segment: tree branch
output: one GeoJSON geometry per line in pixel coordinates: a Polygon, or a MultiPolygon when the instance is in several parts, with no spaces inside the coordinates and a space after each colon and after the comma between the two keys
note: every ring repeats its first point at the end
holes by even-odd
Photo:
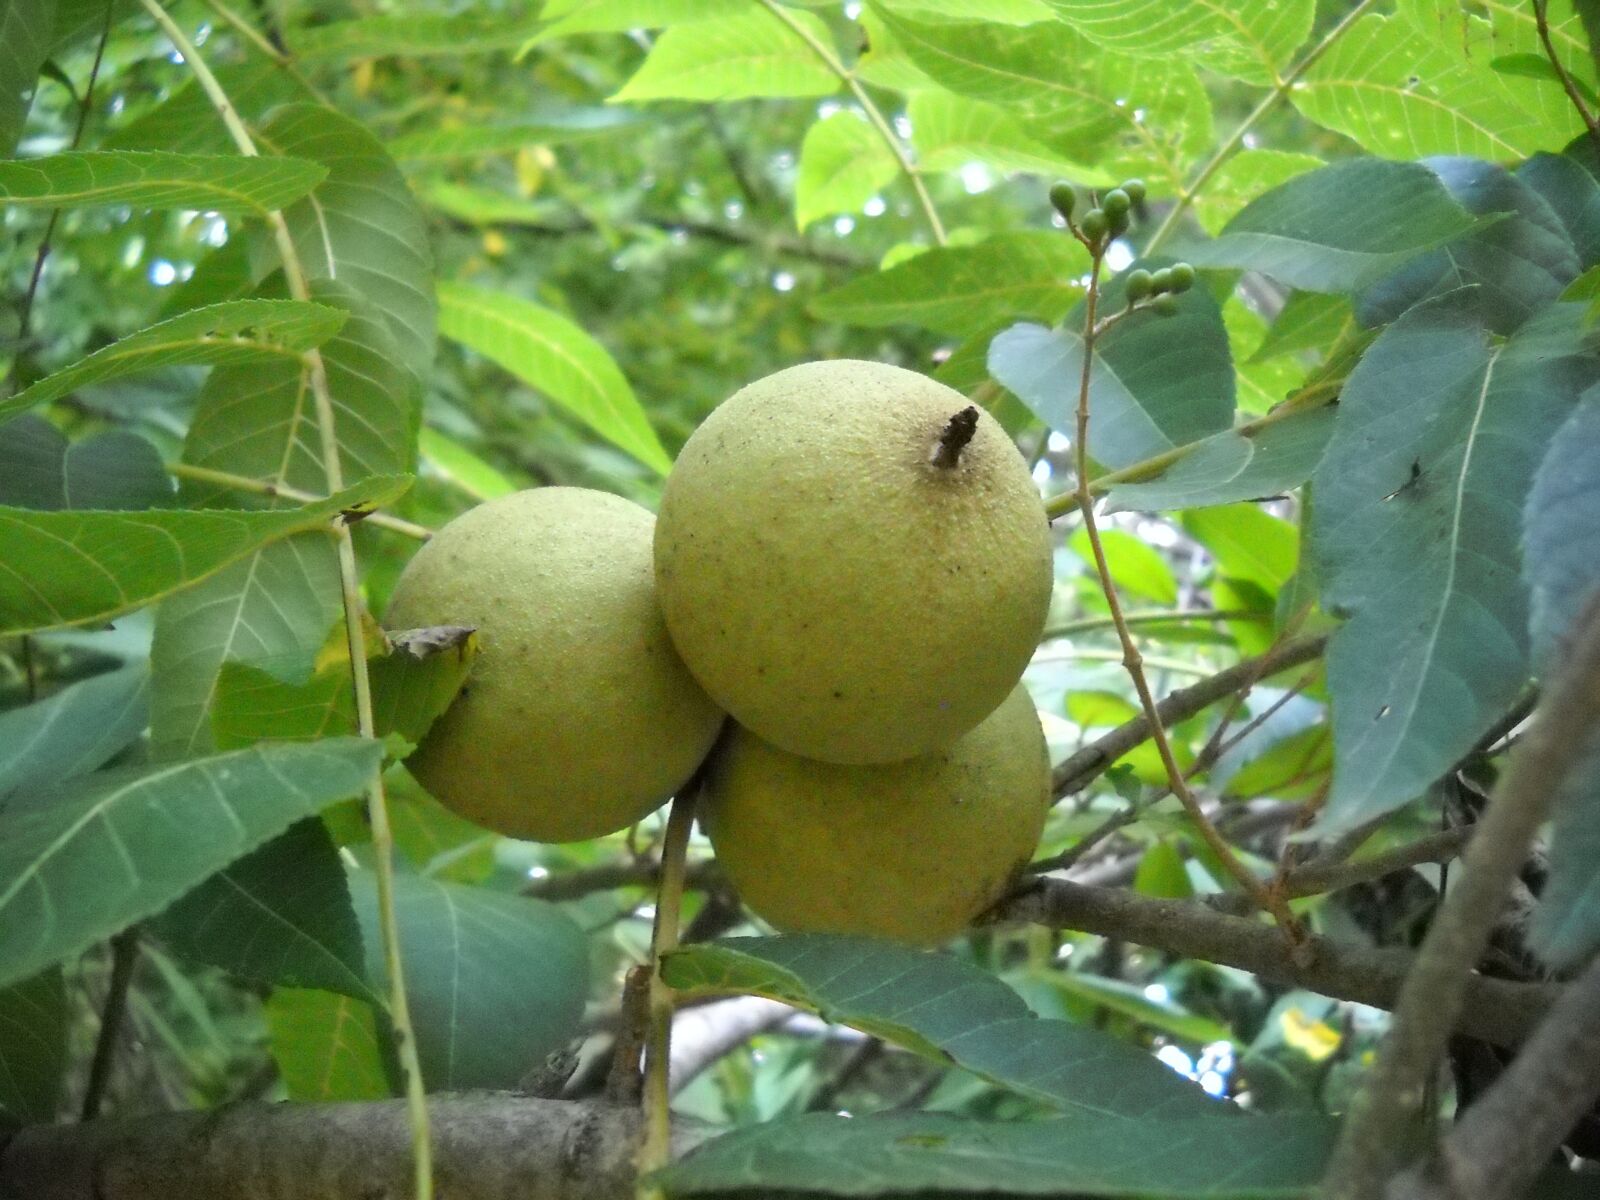
{"type": "MultiPolygon", "coordinates": [[[[404,1101],[333,1104],[253,1104],[132,1119],[23,1129],[0,1149],[0,1198],[19,1200],[345,1200],[410,1196],[413,1180],[409,1122],[404,1101]]],[[[429,1096],[437,1175],[442,1193],[452,1200],[633,1200],[633,1156],[642,1125],[637,1108],[524,1097],[514,1093],[466,1093],[429,1096]]],[[[673,1153],[682,1153],[714,1132],[710,1127],[679,1119],[674,1128],[673,1153]]]]}
{"type": "Polygon", "coordinates": [[[1394,1009],[1393,1023],[1347,1119],[1323,1186],[1325,1200],[1370,1200],[1415,1151],[1410,1136],[1423,1114],[1428,1088],[1478,962],[1538,828],[1571,769],[1581,761],[1600,724],[1600,597],[1594,598],[1556,661],[1561,664],[1543,695],[1526,737],[1512,754],[1465,855],[1460,880],[1445,896],[1394,1009]]]}
{"type": "MultiPolygon", "coordinates": [[[[1306,663],[1320,656],[1326,644],[1325,634],[1288,641],[1258,658],[1246,660],[1185,688],[1174,691],[1156,705],[1156,711],[1163,725],[1169,726],[1198,713],[1217,701],[1276,672],[1306,663]]],[[[1146,715],[1137,716],[1065,759],[1053,772],[1052,793],[1058,799],[1081,791],[1122,756],[1151,736],[1152,725],[1146,715]]]]}
{"type": "MultiPolygon", "coordinates": [[[[1092,887],[1054,879],[1041,880],[995,909],[990,919],[1006,922],[1025,921],[1125,940],[1191,958],[1230,966],[1257,974],[1263,979],[1377,1007],[1392,1008],[1415,958],[1406,950],[1360,948],[1312,935],[1294,949],[1276,928],[1253,919],[1222,914],[1201,903],[1147,898],[1124,890],[1092,887]]],[[[1494,1044],[1513,1046],[1526,1039],[1559,994],[1559,985],[1521,984],[1474,975],[1468,979],[1464,1006],[1442,1033],[1450,1028],[1494,1044]]]]}
{"type": "Polygon", "coordinates": [[[1471,1107],[1444,1141],[1436,1158],[1423,1172],[1403,1178],[1395,1189],[1399,1196],[1421,1200],[1514,1200],[1523,1194],[1600,1090],[1600,962],[1598,958],[1564,993],[1510,1067],[1479,1102],[1471,1107]]]}
{"type": "MultiPolygon", "coordinates": [[[[622,861],[557,872],[530,881],[522,887],[522,895],[553,901],[573,900],[597,892],[625,886],[656,887],[661,877],[661,864],[651,857],[634,861],[622,861]]],[[[686,863],[683,887],[693,889],[707,889],[722,885],[721,873],[712,859],[704,859],[686,863]]]]}

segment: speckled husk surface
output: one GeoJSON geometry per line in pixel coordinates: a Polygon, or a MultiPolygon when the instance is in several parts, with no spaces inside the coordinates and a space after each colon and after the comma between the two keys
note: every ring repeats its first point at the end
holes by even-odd
{"type": "Polygon", "coordinates": [[[1016,684],[1042,633],[1053,580],[1048,519],[1026,463],[996,420],[975,408],[976,429],[948,467],[933,461],[950,420],[971,407],[961,394],[913,372],[879,363],[837,360],[795,366],[750,384],[713,411],[685,445],[665,488],[655,539],[656,577],[663,610],[678,652],[707,691],[743,725],[780,749],[837,763],[877,763],[901,760],[947,746],[992,712],[1016,684]]]}
{"type": "Polygon", "coordinates": [[[406,764],[438,800],[469,819],[510,836],[552,842],[587,839],[624,828],[656,808],[690,777],[715,740],[724,715],[696,683],[672,646],[657,601],[652,568],[653,514],[625,498],[588,489],[552,487],[524,491],[483,504],[449,523],[414,556],[396,586],[384,623],[392,630],[446,624],[476,626],[482,649],[467,684],[406,764]]]}
{"type": "Polygon", "coordinates": [[[1020,684],[995,712],[948,748],[907,761],[878,765],[826,764],[778,750],[743,729],[733,730],[711,769],[701,811],[720,865],[748,906],[781,931],[878,935],[929,946],[949,939],[1000,898],[1038,844],[1050,803],[1048,751],[1036,709],[1020,684]]]}

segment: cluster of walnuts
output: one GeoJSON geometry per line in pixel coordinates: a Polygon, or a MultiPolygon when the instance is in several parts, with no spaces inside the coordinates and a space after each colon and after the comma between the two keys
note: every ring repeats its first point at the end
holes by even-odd
{"type": "Polygon", "coordinates": [[[704,768],[700,815],[727,876],[753,910],[782,930],[867,933],[932,944],[955,934],[997,898],[1038,842],[1049,801],[1049,761],[1037,714],[1019,680],[1044,627],[1052,583],[1050,526],[1025,462],[998,423],[946,386],[894,366],[842,359],[792,367],[745,387],[714,411],[686,443],[665,488],[659,516],[612,494],[561,486],[528,490],[480,506],[447,525],[413,559],[398,583],[385,622],[394,629],[446,624],[476,626],[482,650],[469,683],[407,763],[429,792],[461,815],[508,836],[546,841],[580,840],[620,830],[654,810],[704,768]]]}

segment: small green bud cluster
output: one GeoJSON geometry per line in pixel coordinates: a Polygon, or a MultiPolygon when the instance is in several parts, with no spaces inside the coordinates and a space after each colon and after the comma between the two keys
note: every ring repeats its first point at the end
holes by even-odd
{"type": "Polygon", "coordinates": [[[1163,315],[1174,315],[1178,309],[1176,296],[1190,289],[1195,284],[1196,276],[1194,268],[1186,262],[1179,262],[1171,266],[1153,271],[1137,268],[1127,273],[1124,279],[1125,296],[1129,309],[1147,300],[1153,310],[1163,315]]]}
{"type": "Polygon", "coordinates": [[[1108,241],[1125,233],[1129,228],[1132,208],[1145,198],[1145,186],[1141,180],[1133,179],[1104,193],[1096,206],[1091,207],[1074,223],[1073,216],[1077,198],[1074,188],[1063,181],[1051,187],[1049,197],[1054,208],[1093,252],[1100,251],[1108,241]]]}

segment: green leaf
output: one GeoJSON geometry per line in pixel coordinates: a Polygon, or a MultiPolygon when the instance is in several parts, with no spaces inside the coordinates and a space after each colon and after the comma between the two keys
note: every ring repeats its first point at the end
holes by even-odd
{"type": "Polygon", "coordinates": [[[1191,57],[1211,70],[1262,85],[1278,83],[1280,72],[1309,33],[1315,10],[1314,0],[1201,0],[1153,7],[1144,0],[1048,0],[1060,18],[1099,45],[1125,54],[1163,57],[1177,55],[1191,57]]]}
{"type": "Polygon", "coordinates": [[[1489,328],[1506,334],[1556,298],[1580,271],[1577,255],[1560,219],[1537,191],[1497,165],[1466,158],[1434,158],[1424,164],[1437,174],[1460,205],[1476,215],[1506,214],[1409,261],[1391,275],[1372,284],[1356,300],[1356,316],[1366,326],[1385,324],[1425,297],[1480,284],[1472,294],[1489,328]]]}
{"type": "Polygon", "coordinates": [[[39,512],[0,507],[0,633],[19,633],[105,620],[198,582],[262,546],[301,531],[322,528],[340,512],[365,503],[380,504],[402,493],[409,480],[386,477],[373,479],[317,503],[274,511],[39,512]]]}
{"type": "Polygon", "coordinates": [[[1047,972],[1040,980],[1043,985],[1071,997],[1087,1001],[1100,1008],[1120,1014],[1151,1028],[1191,1041],[1203,1043],[1234,1040],[1228,1025],[1189,1012],[1170,998],[1163,1000],[1153,999],[1137,984],[1072,970],[1047,972]]]}
{"type": "Polygon", "coordinates": [[[1301,798],[1315,792],[1332,768],[1332,739],[1327,725],[1316,725],[1280,739],[1264,752],[1251,759],[1227,777],[1223,789],[1224,795],[1249,799],[1271,797],[1287,801],[1301,798]]]}
{"type": "MultiPolygon", "coordinates": [[[[351,677],[347,658],[340,658],[321,667],[304,682],[286,681],[271,671],[239,661],[223,661],[218,670],[210,703],[211,744],[222,750],[245,746],[261,741],[308,740],[355,732],[355,715],[351,677]]],[[[342,631],[336,629],[332,637],[343,638],[342,631]]]]}
{"type": "Polygon", "coordinates": [[[1114,727],[1139,716],[1141,710],[1120,695],[1102,691],[1075,691],[1068,694],[1065,701],[1065,713],[1073,722],[1084,728],[1114,727]]]}
{"type": "MultiPolygon", "coordinates": [[[[1355,139],[1368,152],[1390,158],[1408,158],[1436,154],[1464,154],[1490,159],[1520,159],[1550,144],[1552,132],[1560,143],[1571,137],[1571,129],[1550,130],[1539,111],[1530,111],[1525,102],[1534,84],[1502,75],[1487,67],[1487,54],[1479,61],[1461,54],[1455,47],[1460,37],[1440,38],[1437,29],[1425,35],[1403,19],[1372,14],[1360,18],[1287,93],[1295,107],[1310,120],[1355,139]]],[[[1457,12],[1448,22],[1459,27],[1467,20],[1457,12]]],[[[1361,192],[1351,192],[1352,201],[1368,206],[1361,192]]]]}
{"type": "MultiPolygon", "coordinates": [[[[158,615],[153,654],[156,684],[151,734],[158,750],[182,756],[210,747],[209,712],[225,660],[263,667],[281,679],[304,682],[339,606],[339,586],[332,545],[324,536],[288,538],[250,556],[209,582],[164,603],[158,615]]],[[[310,398],[307,365],[298,360],[274,360],[250,367],[230,366],[215,370],[204,387],[184,446],[185,463],[315,492],[327,487],[320,432],[310,398]]],[[[411,469],[421,403],[387,323],[350,289],[330,280],[315,284],[314,296],[350,314],[342,329],[320,349],[334,405],[342,475],[349,480],[411,469]]],[[[188,483],[184,493],[194,504],[238,503],[238,497],[221,485],[188,483]]]]}
{"type": "MultiPolygon", "coordinates": [[[[353,687],[343,629],[336,629],[320,654],[316,670],[307,681],[285,680],[267,670],[235,661],[222,663],[211,704],[212,741],[220,748],[233,748],[264,740],[312,740],[356,730],[353,687]]],[[[383,739],[393,734],[415,745],[458,693],[478,653],[478,641],[472,633],[455,626],[397,633],[369,647],[368,668],[376,737],[383,739]]]]}
{"type": "Polygon", "coordinates": [[[1134,890],[1142,894],[1159,898],[1186,899],[1193,895],[1193,887],[1190,881],[1184,857],[1165,839],[1155,842],[1146,848],[1140,859],[1134,881],[1134,890]]]}
{"type": "Polygon", "coordinates": [[[883,187],[895,179],[900,170],[896,156],[864,116],[852,109],[842,109],[812,124],[802,141],[795,195],[796,223],[801,230],[819,218],[843,212],[857,212],[883,187]]]}
{"type": "Polygon", "coordinates": [[[296,821],[283,833],[236,860],[179,900],[153,923],[153,929],[173,952],[191,961],[219,967],[243,981],[295,988],[317,988],[367,1000],[375,999],[366,979],[363,944],[338,852],[321,818],[296,821]]]}
{"type": "Polygon", "coordinates": [[[461,626],[390,632],[391,653],[372,659],[369,668],[375,726],[379,737],[395,734],[412,744],[418,744],[436,719],[449,707],[467,678],[481,647],[475,633],[461,626]]]}
{"type": "Polygon", "coordinates": [[[1314,1188],[1332,1147],[1336,1126],[1325,1118],[1300,1116],[1201,1117],[1133,1120],[1083,1113],[1043,1121],[991,1122],[938,1113],[886,1113],[853,1118],[814,1113],[759,1124],[718,1137],[651,1177],[671,1197],[730,1193],[777,1194],[803,1179],[807,1193],[835,1196],[936,1195],[1159,1198],[1169,1200],[1301,1200],[1314,1188]]]}
{"type": "Polygon", "coordinates": [[[1336,341],[1352,317],[1350,302],[1344,296],[1307,291],[1296,291],[1290,295],[1255,352],[1252,361],[1265,361],[1282,355],[1312,351],[1321,352],[1336,341]]]}
{"type": "Polygon", "coordinates": [[[211,874],[301,818],[360,791],[377,766],[381,750],[375,741],[337,739],[314,744],[266,746],[203,759],[103,772],[86,780],[12,797],[6,816],[7,834],[0,846],[0,985],[23,979],[158,911],[211,874]]]}
{"type": "Polygon", "coordinates": [[[747,13],[749,8],[748,0],[547,0],[539,14],[549,24],[530,41],[530,46],[558,37],[597,32],[623,32],[716,20],[721,21],[747,13]]]}
{"type": "Polygon", "coordinates": [[[1106,171],[1065,157],[1025,134],[1019,121],[1004,108],[933,87],[912,94],[907,109],[919,169],[924,172],[959,172],[975,161],[1003,174],[1015,172],[1069,178],[1085,186],[1110,186],[1117,181],[1106,171]]]}
{"type": "MultiPolygon", "coordinates": [[[[1167,317],[1147,310],[1125,317],[1098,339],[1090,376],[1088,449],[1093,458],[1111,469],[1120,468],[1229,428],[1234,408],[1236,379],[1221,311],[1207,289],[1198,286],[1178,298],[1178,313],[1167,317]]],[[[1080,303],[1056,330],[1023,323],[995,337],[989,352],[989,371],[1049,426],[1069,437],[1075,437],[1083,354],[1083,309],[1080,303]]],[[[1125,305],[1124,275],[1103,288],[1101,314],[1115,313],[1125,305]]]]}
{"type": "Polygon", "coordinates": [[[66,208],[116,204],[159,209],[197,209],[262,214],[280,209],[308,194],[328,173],[321,165],[294,158],[229,155],[190,155],[161,152],[107,151],[74,151],[34,159],[0,162],[0,206],[66,208]]]}
{"type": "Polygon", "coordinates": [[[1140,1050],[1091,1028],[1034,1018],[1016,992],[992,976],[948,956],[920,952],[892,943],[833,934],[758,938],[729,938],[679,949],[664,960],[663,975],[673,987],[693,993],[750,992],[774,998],[893,1042],[942,1066],[952,1063],[995,1083],[1052,1105],[1096,1116],[1152,1117],[1158,1114],[1201,1113],[1213,1104],[1205,1094],[1140,1050]]]}
{"type": "Polygon", "coordinates": [[[1590,389],[1553,437],[1529,489],[1523,519],[1524,573],[1530,588],[1529,623],[1534,663],[1540,672],[1550,672],[1560,660],[1562,646],[1594,593],[1600,590],[1600,523],[1592,519],[1600,509],[1600,389],[1590,389]]]}
{"type": "Polygon", "coordinates": [[[1544,199],[1561,223],[1577,254],[1580,265],[1587,268],[1600,261],[1600,182],[1572,156],[1539,153],[1518,166],[1515,176],[1544,199]]]}
{"type": "Polygon", "coordinates": [[[1333,439],[1313,479],[1311,542],[1325,610],[1350,619],[1332,635],[1327,657],[1336,757],[1335,777],[1321,825],[1339,831],[1383,814],[1420,794],[1468,750],[1520,693],[1528,674],[1527,605],[1520,578],[1521,509],[1545,447],[1594,372],[1576,356],[1580,305],[1560,304],[1497,345],[1459,296],[1446,296],[1411,309],[1373,343],[1343,388],[1333,439]]]}
{"type": "MultiPolygon", "coordinates": [[[[423,1076],[429,1089],[510,1088],[553,1051],[563,1048],[578,1031],[588,987],[588,946],[583,932],[556,906],[525,897],[405,875],[396,878],[394,895],[409,1001],[423,1076]]],[[[375,985],[385,978],[376,913],[376,887],[369,871],[351,877],[351,890],[366,941],[369,977],[375,985]]]]}
{"type": "Polygon", "coordinates": [[[386,778],[391,821],[396,846],[421,874],[458,883],[482,884],[496,871],[495,849],[500,836],[457,815],[432,798],[405,771],[395,771],[386,778]]]}
{"type": "Polygon", "coordinates": [[[330,175],[307,197],[283,213],[308,276],[314,280],[338,280],[371,303],[391,327],[400,358],[419,382],[428,374],[434,356],[437,310],[429,235],[422,212],[382,143],[366,127],[337,111],[317,104],[291,103],[275,109],[260,130],[259,140],[277,153],[307,159],[327,166],[330,175]]]}
{"type": "Polygon", "coordinates": [[[9,156],[14,153],[29,112],[39,74],[51,48],[56,6],[55,0],[0,0],[0,156],[9,156]]]}
{"type": "Polygon", "coordinates": [[[1529,945],[1547,964],[1557,969],[1580,969],[1600,946],[1600,824],[1596,820],[1600,807],[1600,751],[1592,750],[1574,768],[1554,798],[1548,876],[1529,928],[1529,945]]]}
{"type": "Polygon", "coordinates": [[[932,248],[875,275],[864,275],[814,299],[808,308],[817,318],[864,326],[911,324],[956,336],[968,336],[1008,318],[1025,315],[1054,321],[1064,315],[1082,291],[1077,280],[1087,268],[1087,254],[1078,243],[1058,233],[1023,232],[991,236],[972,246],[932,248]]]}
{"type": "Polygon", "coordinates": [[[613,108],[573,107],[544,110],[537,108],[515,121],[485,125],[445,125],[405,134],[388,141],[388,151],[398,162],[444,162],[513,153],[527,146],[580,142],[638,130],[646,123],[638,114],[613,108]]]}
{"type": "MultiPolygon", "coordinates": [[[[1177,598],[1177,583],[1165,559],[1141,539],[1123,530],[1108,529],[1101,532],[1100,539],[1111,575],[1119,590],[1132,593],[1161,605],[1175,605],[1177,598]]],[[[1081,528],[1068,540],[1068,547],[1086,563],[1091,574],[1097,569],[1086,529],[1081,528]]]]}
{"type": "MultiPolygon", "coordinates": [[[[1510,100],[1525,113],[1538,132],[1528,136],[1540,146],[1557,146],[1576,136],[1587,136],[1580,116],[1551,71],[1539,78],[1502,70],[1506,59],[1536,59],[1548,65],[1547,51],[1540,36],[1532,5],[1512,0],[1492,0],[1468,10],[1449,0],[1398,0],[1396,11],[1419,37],[1450,48],[1454,59],[1479,75],[1491,74],[1510,100]],[[1441,28],[1449,30],[1448,41],[1439,37],[1441,28]]],[[[1597,65],[1571,3],[1546,5],[1551,46],[1580,93],[1593,94],[1597,65]]]]}
{"type": "MultiPolygon", "coordinates": [[[[838,91],[843,82],[789,24],[764,8],[732,15],[709,24],[700,22],[669,28],[658,37],[641,67],[611,99],[614,103],[668,99],[723,101],[754,97],[826,96],[838,91]]],[[[833,49],[832,35],[820,19],[808,12],[785,10],[786,17],[822,46],[833,49]]]]}
{"type": "Polygon", "coordinates": [[[955,20],[975,21],[980,20],[1009,25],[1027,25],[1056,19],[1049,0],[879,0],[880,7],[913,15],[934,16],[955,20]]]}
{"type": "MultiPolygon", "coordinates": [[[[1600,502],[1600,389],[1592,389],[1555,435],[1534,479],[1524,512],[1524,571],[1530,587],[1530,629],[1535,662],[1543,673],[1555,669],[1573,625],[1600,591],[1600,524],[1594,517],[1600,502]]],[[[1530,942],[1544,960],[1559,969],[1581,965],[1600,945],[1600,754],[1592,751],[1568,778],[1555,803],[1548,880],[1530,929],[1530,942]]]]}
{"type": "Polygon", "coordinates": [[[551,398],[605,438],[664,476],[671,463],[634,392],[607,350],[572,321],[554,311],[511,295],[454,283],[439,286],[441,333],[476,351],[551,398]]]}
{"type": "MultiPolygon", "coordinates": [[[[192,79],[175,90],[170,97],[103,141],[105,149],[224,154],[236,151],[235,144],[208,97],[192,79]]],[[[213,75],[239,114],[254,125],[262,115],[280,105],[312,99],[306,88],[290,73],[262,56],[243,64],[216,68],[213,75]]]]}
{"type": "Polygon", "coordinates": [[[1221,574],[1254,584],[1270,595],[1275,594],[1295,571],[1298,555],[1298,533],[1292,524],[1251,504],[1236,504],[1184,513],[1183,527],[1214,555],[1221,574]]]}
{"type": "Polygon", "coordinates": [[[45,1125],[55,1122],[61,1101],[68,1058],[69,1007],[60,968],[52,967],[37,975],[0,989],[0,1111],[23,1123],[45,1125]]]}
{"type": "Polygon", "coordinates": [[[45,699],[0,713],[0,797],[35,789],[97,770],[141,734],[147,722],[149,671],[141,664],[97,675],[68,686],[45,699]]]}
{"type": "Polygon", "coordinates": [[[302,351],[321,345],[339,331],[347,314],[328,305],[282,300],[240,300],[194,309],[125,337],[52,374],[0,403],[0,420],[84,387],[105,382],[136,372],[180,365],[257,364],[274,358],[298,362],[302,351]]]}
{"type": "Polygon", "coordinates": [[[397,56],[410,59],[443,55],[464,55],[520,46],[541,27],[541,20],[513,14],[447,16],[413,11],[394,15],[367,15],[356,19],[335,21],[296,30],[289,36],[295,57],[302,60],[367,58],[397,56]]]}
{"type": "Polygon", "coordinates": [[[258,667],[275,678],[304,682],[340,606],[339,576],[331,540],[320,532],[287,537],[250,554],[204,583],[166,599],[158,609],[152,657],[155,685],[152,700],[151,739],[157,753],[172,758],[204,752],[213,746],[212,713],[223,693],[223,672],[233,664],[258,667]]]}
{"type": "Polygon", "coordinates": [[[1471,215],[1454,200],[1436,174],[1420,164],[1359,158],[1342,161],[1297,177],[1250,203],[1225,226],[1219,239],[1187,249],[1186,258],[1197,265],[1257,270],[1299,289],[1321,292],[1351,291],[1416,254],[1465,232],[1474,223],[1471,215]]]}
{"type": "Polygon", "coordinates": [[[1065,23],[1045,22],[1019,27],[991,23],[937,23],[906,19],[879,2],[873,9],[909,62],[947,90],[1003,108],[1021,123],[1023,133],[1069,159],[1094,164],[1120,178],[1143,175],[1153,194],[1173,193],[1183,186],[1193,161],[1212,147],[1213,137],[1210,108],[1203,85],[1188,63],[1122,55],[1100,48],[1065,23]]]}
{"type": "Polygon", "coordinates": [[[290,1100],[298,1102],[360,1101],[386,1099],[398,1091],[388,1076],[376,1011],[371,1003],[324,991],[276,988],[265,1005],[272,1054],[282,1076],[290,1100]]]}
{"type": "MultiPolygon", "coordinates": [[[[203,389],[183,447],[184,463],[315,492],[327,489],[327,473],[316,413],[310,399],[309,367],[301,358],[284,356],[244,365],[232,363],[212,372],[203,389]]],[[[332,281],[320,281],[312,287],[320,308],[345,318],[320,350],[333,405],[341,475],[346,481],[413,471],[421,400],[400,361],[402,354],[389,326],[373,307],[349,288],[332,281]]],[[[222,485],[185,482],[185,494],[192,502],[210,504],[235,502],[237,497],[222,485]]]]}
{"type": "Polygon", "coordinates": [[[1253,148],[1240,151],[1229,158],[1194,199],[1194,211],[1203,228],[1214,237],[1230,220],[1256,198],[1297,177],[1325,166],[1323,160],[1310,154],[1253,148]]]}
{"type": "Polygon", "coordinates": [[[71,443],[56,426],[31,412],[0,424],[0,504],[39,510],[83,509],[130,510],[164,507],[173,503],[173,485],[157,449],[146,439],[126,429],[112,429],[71,443]]]}
{"type": "Polygon", "coordinates": [[[1325,405],[1299,410],[1248,433],[1229,429],[1195,443],[1190,451],[1166,469],[1134,482],[1116,484],[1106,498],[1106,512],[1129,510],[1166,511],[1262,499],[1294,490],[1309,478],[1325,450],[1333,428],[1336,408],[1325,405]]]}
{"type": "Polygon", "coordinates": [[[511,494],[517,487],[500,472],[460,442],[439,431],[425,427],[421,430],[419,447],[422,458],[430,469],[476,500],[484,502],[511,494]]]}

